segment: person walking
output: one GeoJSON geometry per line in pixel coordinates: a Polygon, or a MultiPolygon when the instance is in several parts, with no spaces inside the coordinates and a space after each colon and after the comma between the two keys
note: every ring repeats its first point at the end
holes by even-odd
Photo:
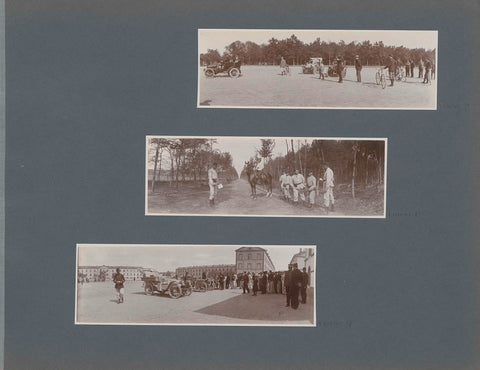
{"type": "Polygon", "coordinates": [[[299,170],[295,170],[295,175],[292,176],[293,186],[293,200],[295,205],[298,205],[298,201],[299,195],[300,193],[300,198],[304,203],[305,201],[305,196],[303,191],[305,188],[305,180],[303,176],[300,172],[299,170]]]}
{"type": "Polygon", "coordinates": [[[124,296],[125,292],[124,285],[125,280],[124,275],[120,273],[120,268],[116,268],[116,272],[113,276],[113,281],[115,284],[115,288],[117,295],[118,303],[124,303],[124,296]]]}
{"type": "Polygon", "coordinates": [[[333,192],[334,184],[334,174],[332,170],[328,165],[329,164],[324,164],[323,167],[325,171],[323,180],[324,182],[325,189],[324,200],[324,205],[327,210],[334,211],[334,205],[335,201],[333,192]]]}
{"type": "Polygon", "coordinates": [[[389,74],[389,78],[391,82],[391,83],[389,86],[393,87],[394,85],[395,76],[396,70],[396,63],[394,58],[390,55],[388,60],[388,64],[384,67],[384,69],[388,69],[389,74]]]}
{"type": "Polygon", "coordinates": [[[302,283],[302,274],[300,270],[298,268],[298,263],[294,263],[293,266],[293,270],[291,274],[291,281],[290,292],[291,306],[293,309],[297,309],[299,305],[299,291],[301,287],[302,283]]]}
{"type": "Polygon", "coordinates": [[[250,293],[249,287],[248,286],[249,282],[247,272],[246,274],[246,270],[243,274],[243,294],[248,293],[250,293]]]}
{"type": "Polygon", "coordinates": [[[303,267],[302,275],[301,290],[301,302],[302,304],[306,304],[307,298],[307,292],[306,294],[308,284],[309,282],[309,277],[307,273],[306,274],[306,269],[307,268],[303,267]]]}
{"type": "Polygon", "coordinates": [[[284,283],[285,288],[286,292],[286,307],[289,307],[291,302],[291,293],[290,289],[292,282],[292,266],[290,263],[288,266],[288,270],[285,272],[284,283]]]}
{"type": "Polygon", "coordinates": [[[254,273],[252,277],[253,281],[253,296],[256,296],[257,295],[258,287],[258,278],[256,274],[254,273]]]}
{"type": "Polygon", "coordinates": [[[355,56],[354,65],[356,70],[357,82],[361,82],[361,75],[362,65],[360,60],[359,55],[357,55],[355,56]]]}
{"type": "Polygon", "coordinates": [[[215,198],[217,194],[218,184],[218,175],[216,170],[217,168],[217,163],[214,163],[208,171],[208,177],[209,191],[210,189],[209,196],[209,200],[210,206],[214,206],[215,198]]]}
{"type": "Polygon", "coordinates": [[[317,184],[316,179],[313,175],[313,171],[309,171],[309,175],[306,182],[307,183],[307,187],[309,200],[309,208],[313,207],[315,203],[316,189],[317,184]]]}

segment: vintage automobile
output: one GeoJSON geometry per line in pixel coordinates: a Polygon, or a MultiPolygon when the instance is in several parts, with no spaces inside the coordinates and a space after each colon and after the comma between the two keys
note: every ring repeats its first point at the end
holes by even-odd
{"type": "Polygon", "coordinates": [[[320,62],[321,63],[323,59],[324,58],[319,57],[313,57],[308,59],[306,63],[302,66],[302,73],[305,74],[314,74],[319,73],[320,62]]]}
{"type": "Polygon", "coordinates": [[[192,293],[192,289],[190,285],[181,280],[175,279],[156,274],[158,275],[153,275],[145,276],[141,279],[144,283],[144,290],[146,295],[152,295],[156,293],[168,295],[172,298],[176,299],[184,296],[188,296],[192,293]]]}
{"type": "MultiPolygon", "coordinates": [[[[337,61],[334,61],[333,64],[328,66],[328,72],[327,72],[329,77],[338,77],[337,66],[337,61]]],[[[342,73],[342,77],[345,78],[346,74],[346,67],[344,66],[342,73]]]]}
{"type": "Polygon", "coordinates": [[[226,61],[213,64],[209,65],[204,69],[204,73],[206,77],[210,78],[220,74],[226,74],[232,78],[236,78],[241,76],[241,61],[237,60],[233,61],[226,61]]]}

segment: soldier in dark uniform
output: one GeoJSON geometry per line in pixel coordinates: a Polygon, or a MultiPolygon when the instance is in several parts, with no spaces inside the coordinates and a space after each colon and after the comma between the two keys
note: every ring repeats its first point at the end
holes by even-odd
{"type": "Polygon", "coordinates": [[[423,83],[430,83],[430,74],[432,66],[431,61],[427,59],[425,63],[425,70],[423,83]]]}
{"type": "Polygon", "coordinates": [[[415,66],[413,60],[411,60],[410,63],[410,77],[413,78],[414,76],[414,68],[415,66]]]}
{"type": "Polygon", "coordinates": [[[407,61],[405,65],[406,77],[410,77],[410,60],[407,59],[407,61]]]}
{"type": "Polygon", "coordinates": [[[307,273],[306,274],[306,269],[304,266],[302,273],[302,278],[301,291],[301,296],[302,300],[301,302],[302,304],[306,304],[306,300],[307,296],[306,292],[309,280],[309,277],[307,273]]]}
{"type": "Polygon", "coordinates": [[[343,81],[343,75],[344,63],[341,57],[337,57],[337,63],[336,67],[337,73],[339,77],[338,83],[342,83],[343,81]]]}
{"type": "Polygon", "coordinates": [[[116,268],[116,272],[113,276],[113,281],[115,284],[115,289],[117,293],[118,299],[118,303],[123,303],[124,301],[124,284],[125,280],[124,275],[120,273],[120,268],[116,268]]]}
{"type": "Polygon", "coordinates": [[[298,269],[298,265],[299,264],[295,263],[293,265],[293,269],[291,277],[291,284],[290,288],[291,302],[291,306],[293,309],[297,309],[299,305],[299,291],[301,287],[302,283],[302,274],[300,270],[298,269]]]}
{"type": "Polygon", "coordinates": [[[359,55],[356,55],[354,63],[356,71],[357,81],[357,82],[361,82],[361,74],[362,66],[361,62],[359,58],[359,55]]]}
{"type": "Polygon", "coordinates": [[[267,273],[268,272],[264,271],[262,276],[261,279],[261,294],[266,294],[267,292],[267,288],[268,280],[267,273]]]}
{"type": "Polygon", "coordinates": [[[246,271],[243,274],[243,294],[245,294],[245,292],[250,293],[250,291],[248,287],[249,279],[247,274],[246,271]]]}
{"type": "Polygon", "coordinates": [[[389,74],[389,78],[391,82],[392,83],[388,86],[394,86],[395,75],[396,71],[396,63],[394,58],[390,55],[389,58],[388,64],[383,68],[386,69],[388,68],[389,74]]]}
{"type": "Polygon", "coordinates": [[[290,292],[291,282],[292,267],[289,263],[288,267],[288,271],[285,272],[284,283],[284,284],[286,291],[286,306],[288,307],[290,306],[291,298],[290,292]]]}

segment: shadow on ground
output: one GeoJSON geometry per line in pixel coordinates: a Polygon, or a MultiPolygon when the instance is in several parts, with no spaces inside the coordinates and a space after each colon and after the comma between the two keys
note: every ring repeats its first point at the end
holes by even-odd
{"type": "Polygon", "coordinates": [[[239,319],[273,321],[308,321],[312,323],[314,318],[313,292],[313,288],[309,288],[307,295],[307,304],[300,304],[297,310],[285,306],[286,300],[286,296],[281,294],[269,294],[253,296],[252,293],[248,294],[242,294],[224,301],[205,307],[194,312],[210,315],[214,315],[239,319]]]}

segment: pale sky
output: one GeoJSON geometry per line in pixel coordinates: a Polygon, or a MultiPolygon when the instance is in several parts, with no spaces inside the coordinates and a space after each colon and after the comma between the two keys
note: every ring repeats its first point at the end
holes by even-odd
{"type": "MultiPolygon", "coordinates": [[[[256,150],[261,148],[261,139],[270,139],[263,137],[217,137],[217,143],[213,144],[213,149],[223,152],[229,152],[232,156],[233,160],[233,164],[239,175],[240,175],[246,161],[255,156],[256,150]]],[[[279,155],[285,156],[286,152],[286,145],[285,140],[288,140],[289,146],[290,148],[290,138],[283,137],[273,138],[275,142],[272,159],[279,155]]],[[[306,140],[308,144],[314,140],[311,138],[294,138],[295,151],[298,144],[303,144],[306,140]]],[[[169,168],[169,161],[168,154],[165,153],[162,163],[162,167],[169,168]]],[[[153,163],[149,162],[148,165],[149,170],[153,168],[153,163]]],[[[154,155],[154,151],[150,151],[150,156],[154,155]]],[[[259,164],[259,169],[261,169],[263,165],[259,164]]]]}
{"type": "Polygon", "coordinates": [[[207,52],[210,49],[217,49],[222,55],[226,46],[235,41],[239,41],[243,42],[250,41],[254,42],[258,44],[266,43],[273,37],[280,40],[288,38],[294,33],[297,38],[305,43],[310,43],[318,37],[322,40],[336,42],[343,40],[347,44],[353,41],[358,42],[369,40],[372,44],[382,40],[385,46],[403,46],[409,48],[425,48],[426,50],[437,48],[438,40],[438,31],[394,31],[372,30],[262,30],[257,30],[253,29],[247,30],[213,29],[199,29],[198,34],[198,50],[199,54],[207,52]]]}
{"type": "MultiPolygon", "coordinates": [[[[177,245],[98,245],[90,244],[88,245],[79,245],[78,250],[78,255],[77,266],[98,266],[102,265],[121,266],[131,266],[149,268],[159,271],[174,271],[178,267],[201,265],[228,264],[235,264],[235,250],[243,245],[231,246],[177,245]]],[[[267,250],[269,255],[277,270],[285,270],[293,255],[299,252],[300,247],[314,247],[312,246],[268,246],[258,245],[267,250]]]]}

